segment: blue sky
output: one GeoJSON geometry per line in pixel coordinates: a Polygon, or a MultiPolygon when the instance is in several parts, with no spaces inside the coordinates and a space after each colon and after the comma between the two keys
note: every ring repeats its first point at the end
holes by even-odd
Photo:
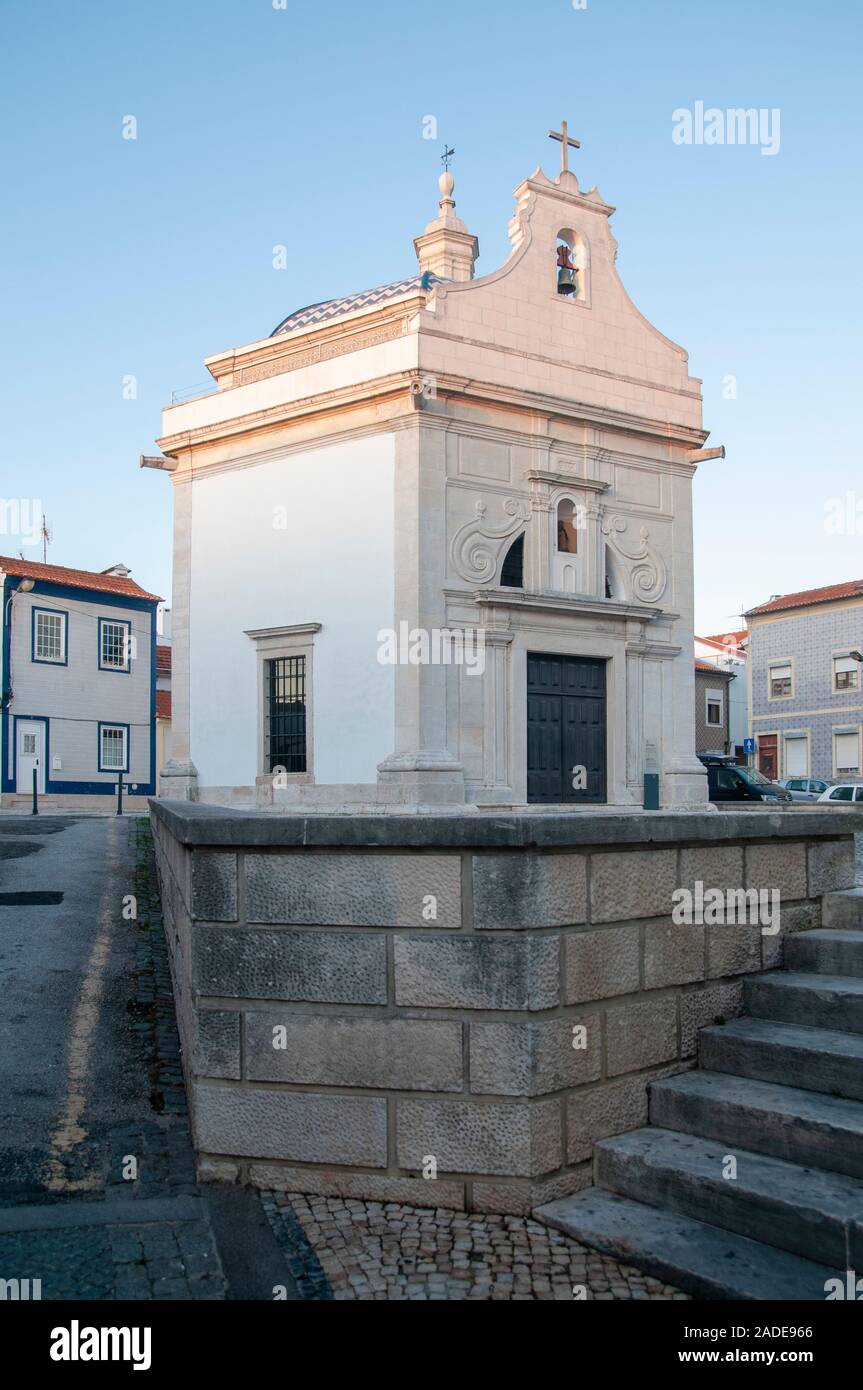
{"type": "MultiPolygon", "coordinates": [[[[721,0],[589,0],[581,10],[569,0],[438,0],[432,5],[269,0],[87,0],[47,5],[7,0],[0,26],[3,175],[2,496],[40,497],[54,531],[51,561],[98,570],[122,559],[147,588],[170,594],[170,485],[165,475],[137,469],[137,456],[153,449],[170,392],[205,382],[204,356],[266,335],[291,308],[414,273],[413,239],[435,213],[440,146],[422,138],[423,117],[432,114],[454,148],[458,210],[481,240],[480,274],[506,259],[513,189],[539,162],[553,175],[559,155],[545,133],[564,116],[584,146],[572,159],[581,181],[614,205],[620,275],[644,315],[690,352],[690,370],[704,379],[705,423],[729,458],[702,466],[695,481],[697,626],[705,633],[736,625],[735,613],[777,593],[863,576],[863,490],[856,413],[860,367],[860,9],[849,0],[721,0]],[[710,106],[780,109],[781,146],[774,158],[753,147],[675,145],[671,112],[698,102],[710,106]],[[838,535],[824,526],[825,505],[855,489],[862,519],[838,535]],[[271,265],[276,243],[288,247],[286,270],[271,265]],[[121,138],[126,115],[137,117],[138,139],[121,138]],[[736,377],[736,399],[723,398],[723,381],[736,377]],[[136,378],[137,398],[123,398],[127,377],[136,378]]],[[[18,550],[15,537],[0,536],[0,550],[18,550]]]]}

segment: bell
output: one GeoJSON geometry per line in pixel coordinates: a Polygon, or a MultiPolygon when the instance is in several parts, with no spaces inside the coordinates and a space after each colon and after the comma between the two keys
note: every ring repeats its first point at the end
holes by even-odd
{"type": "Polygon", "coordinates": [[[576,279],[576,271],[572,266],[561,265],[558,271],[558,293],[564,295],[571,295],[577,292],[576,279]]]}

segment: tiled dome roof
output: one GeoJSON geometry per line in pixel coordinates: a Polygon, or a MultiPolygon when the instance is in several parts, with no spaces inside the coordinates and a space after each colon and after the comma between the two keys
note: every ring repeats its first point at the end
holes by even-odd
{"type": "Polygon", "coordinates": [[[293,312],[276,327],[270,336],[275,336],[298,329],[312,326],[342,314],[381,303],[391,298],[422,288],[429,288],[441,280],[428,271],[425,277],[418,275],[379,287],[339,298],[314,304],[293,312]]]}

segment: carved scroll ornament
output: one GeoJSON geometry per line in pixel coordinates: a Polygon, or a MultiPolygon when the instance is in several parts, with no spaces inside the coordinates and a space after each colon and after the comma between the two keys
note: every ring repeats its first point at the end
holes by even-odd
{"type": "Polygon", "coordinates": [[[510,497],[502,505],[510,520],[502,525],[493,525],[486,521],[487,504],[481,500],[476,501],[476,516],[457,531],[450,546],[453,565],[460,577],[468,582],[487,583],[495,576],[503,542],[521,529],[530,518],[528,503],[510,497]]]}
{"type": "Polygon", "coordinates": [[[638,546],[625,545],[623,538],[628,526],[628,521],[619,515],[602,522],[602,531],[613,548],[623,559],[633,562],[627,577],[632,598],[647,603],[655,603],[662,597],[667,586],[667,568],[662,558],[649,544],[649,531],[644,525],[640,529],[638,546]]]}

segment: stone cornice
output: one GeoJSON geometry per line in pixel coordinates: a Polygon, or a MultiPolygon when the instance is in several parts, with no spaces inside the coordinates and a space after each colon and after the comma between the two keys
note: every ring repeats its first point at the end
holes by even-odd
{"type": "MultiPolygon", "coordinates": [[[[541,393],[510,388],[449,374],[435,375],[437,399],[427,400],[421,391],[425,374],[413,367],[372,380],[322,392],[161,437],[156,443],[167,457],[246,435],[263,434],[310,419],[338,418],[354,412],[389,406],[392,417],[402,416],[412,423],[418,416],[427,428],[459,429],[452,416],[436,413],[441,395],[463,400],[470,406],[493,406],[538,419],[575,421],[631,435],[637,434],[688,449],[706,437],[705,432],[541,393]]],[[[554,436],[538,435],[534,426],[523,436],[509,429],[521,443],[543,445],[554,436]]],[[[697,470],[687,462],[662,461],[660,466],[691,475],[697,470]]],[[[351,433],[357,428],[348,420],[326,432],[329,438],[351,433]]],[[[301,448],[321,447],[317,436],[312,440],[304,438],[301,448]]],[[[383,429],[396,428],[392,418],[378,417],[383,429]]],[[[643,466],[650,466],[651,460],[640,460],[643,466]]],[[[570,446],[578,457],[579,446],[570,446]]],[[[567,447],[554,444],[556,452],[567,447]]]]}
{"type": "Polygon", "coordinates": [[[742,839],[768,842],[774,839],[841,838],[863,831],[863,811],[818,807],[818,811],[766,809],[687,811],[643,811],[639,808],[587,808],[559,813],[537,809],[512,811],[496,808],[493,814],[467,810],[460,815],[447,812],[417,814],[414,808],[382,814],[352,812],[348,814],[239,811],[195,802],[150,799],[150,810],[182,845],[235,847],[369,847],[377,850],[392,846],[431,848],[512,848],[557,849],[596,844],[603,848],[615,843],[718,844],[742,839]]]}
{"type": "Polygon", "coordinates": [[[620,602],[612,599],[600,599],[587,595],[575,595],[552,592],[540,593],[499,588],[485,588],[467,592],[449,589],[444,591],[447,598],[476,603],[481,608],[498,608],[534,612],[550,612],[644,622],[652,622],[660,618],[667,619],[672,616],[661,609],[620,602]]]}
{"type": "Polygon", "coordinates": [[[603,493],[610,489],[611,483],[604,481],[585,477],[577,475],[542,469],[529,469],[525,476],[529,481],[546,482],[556,486],[562,485],[574,490],[580,489],[595,492],[599,494],[603,493]]]}

